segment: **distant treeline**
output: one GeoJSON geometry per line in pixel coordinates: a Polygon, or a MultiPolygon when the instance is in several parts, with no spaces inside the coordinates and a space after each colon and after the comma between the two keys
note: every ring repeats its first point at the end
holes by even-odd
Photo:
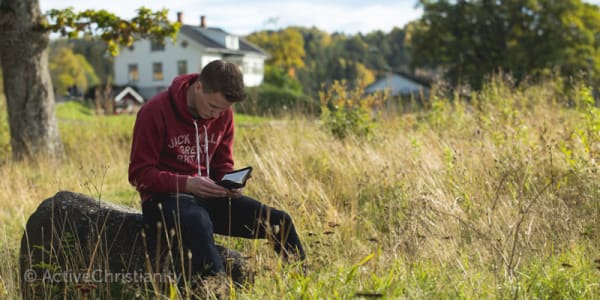
{"type": "MultiPolygon", "coordinates": [[[[407,49],[404,45],[405,31],[397,27],[388,33],[377,31],[364,35],[356,35],[330,34],[316,28],[289,27],[278,31],[262,31],[253,33],[245,38],[265,49],[271,57],[267,62],[265,75],[267,83],[301,92],[308,95],[316,95],[322,84],[327,84],[337,80],[345,80],[352,83],[359,81],[365,84],[370,83],[385,72],[394,69],[403,69],[408,70],[410,61],[407,49]]],[[[79,40],[56,40],[51,44],[50,64],[55,90],[59,93],[65,93],[70,85],[76,84],[81,87],[85,87],[109,81],[113,71],[113,63],[111,57],[106,54],[106,46],[102,41],[77,39],[79,40]],[[96,74],[91,74],[85,64],[91,65],[96,74]]]]}

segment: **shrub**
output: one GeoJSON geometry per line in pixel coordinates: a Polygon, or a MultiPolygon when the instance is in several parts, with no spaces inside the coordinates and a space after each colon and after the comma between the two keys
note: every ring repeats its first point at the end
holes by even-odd
{"type": "Polygon", "coordinates": [[[364,89],[360,87],[355,88],[349,92],[345,81],[340,82],[336,81],[330,88],[319,93],[321,108],[321,118],[324,127],[338,139],[343,139],[350,135],[369,138],[372,134],[382,107],[387,97],[386,93],[364,94],[364,89]]]}
{"type": "Polygon", "coordinates": [[[248,97],[245,101],[236,104],[237,111],[242,113],[258,115],[280,115],[293,112],[296,113],[314,114],[318,109],[318,105],[309,97],[301,93],[285,88],[278,87],[270,84],[263,84],[262,86],[247,89],[248,97]]]}

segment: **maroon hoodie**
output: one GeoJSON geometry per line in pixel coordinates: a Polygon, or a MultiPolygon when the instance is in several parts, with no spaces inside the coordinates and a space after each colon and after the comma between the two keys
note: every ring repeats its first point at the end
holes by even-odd
{"type": "Polygon", "coordinates": [[[188,110],[186,99],[186,93],[189,86],[198,78],[199,74],[190,74],[176,77],[167,91],[162,92],[153,97],[139,110],[134,128],[129,168],[129,182],[137,188],[143,202],[156,193],[179,192],[186,192],[186,182],[188,177],[197,175],[208,176],[215,181],[221,179],[224,174],[232,170],[234,164],[232,151],[234,131],[232,110],[230,108],[223,112],[216,119],[208,119],[194,118],[188,110]]]}

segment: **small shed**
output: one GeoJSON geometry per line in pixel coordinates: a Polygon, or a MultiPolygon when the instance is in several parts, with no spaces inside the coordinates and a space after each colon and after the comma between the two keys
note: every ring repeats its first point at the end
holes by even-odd
{"type": "Polygon", "coordinates": [[[144,99],[136,90],[129,86],[124,87],[124,88],[117,92],[114,98],[114,114],[121,114],[125,113],[132,114],[136,113],[139,109],[144,103],[144,99]]]}
{"type": "Polygon", "coordinates": [[[431,85],[430,81],[418,77],[405,72],[396,71],[386,74],[384,77],[377,80],[364,90],[368,93],[374,93],[380,91],[389,90],[391,96],[421,96],[427,97],[429,93],[431,85]]]}

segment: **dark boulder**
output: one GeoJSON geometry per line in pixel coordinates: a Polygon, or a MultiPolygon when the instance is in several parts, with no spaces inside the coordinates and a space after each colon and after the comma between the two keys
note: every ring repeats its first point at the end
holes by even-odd
{"type": "MultiPolygon", "coordinates": [[[[141,213],[133,209],[92,198],[88,196],[71,192],[61,191],[51,198],[44,200],[28,220],[21,242],[20,257],[20,276],[23,299],[32,299],[39,298],[50,299],[68,296],[79,298],[84,294],[92,294],[101,299],[117,296],[117,298],[142,296],[150,291],[168,290],[174,284],[181,284],[181,280],[177,281],[175,275],[163,266],[160,271],[154,269],[155,263],[146,257],[145,245],[151,237],[145,237],[141,234],[143,226],[141,213]]],[[[239,283],[244,283],[249,275],[247,266],[241,254],[218,245],[222,257],[229,267],[233,281],[239,283]]]]}

